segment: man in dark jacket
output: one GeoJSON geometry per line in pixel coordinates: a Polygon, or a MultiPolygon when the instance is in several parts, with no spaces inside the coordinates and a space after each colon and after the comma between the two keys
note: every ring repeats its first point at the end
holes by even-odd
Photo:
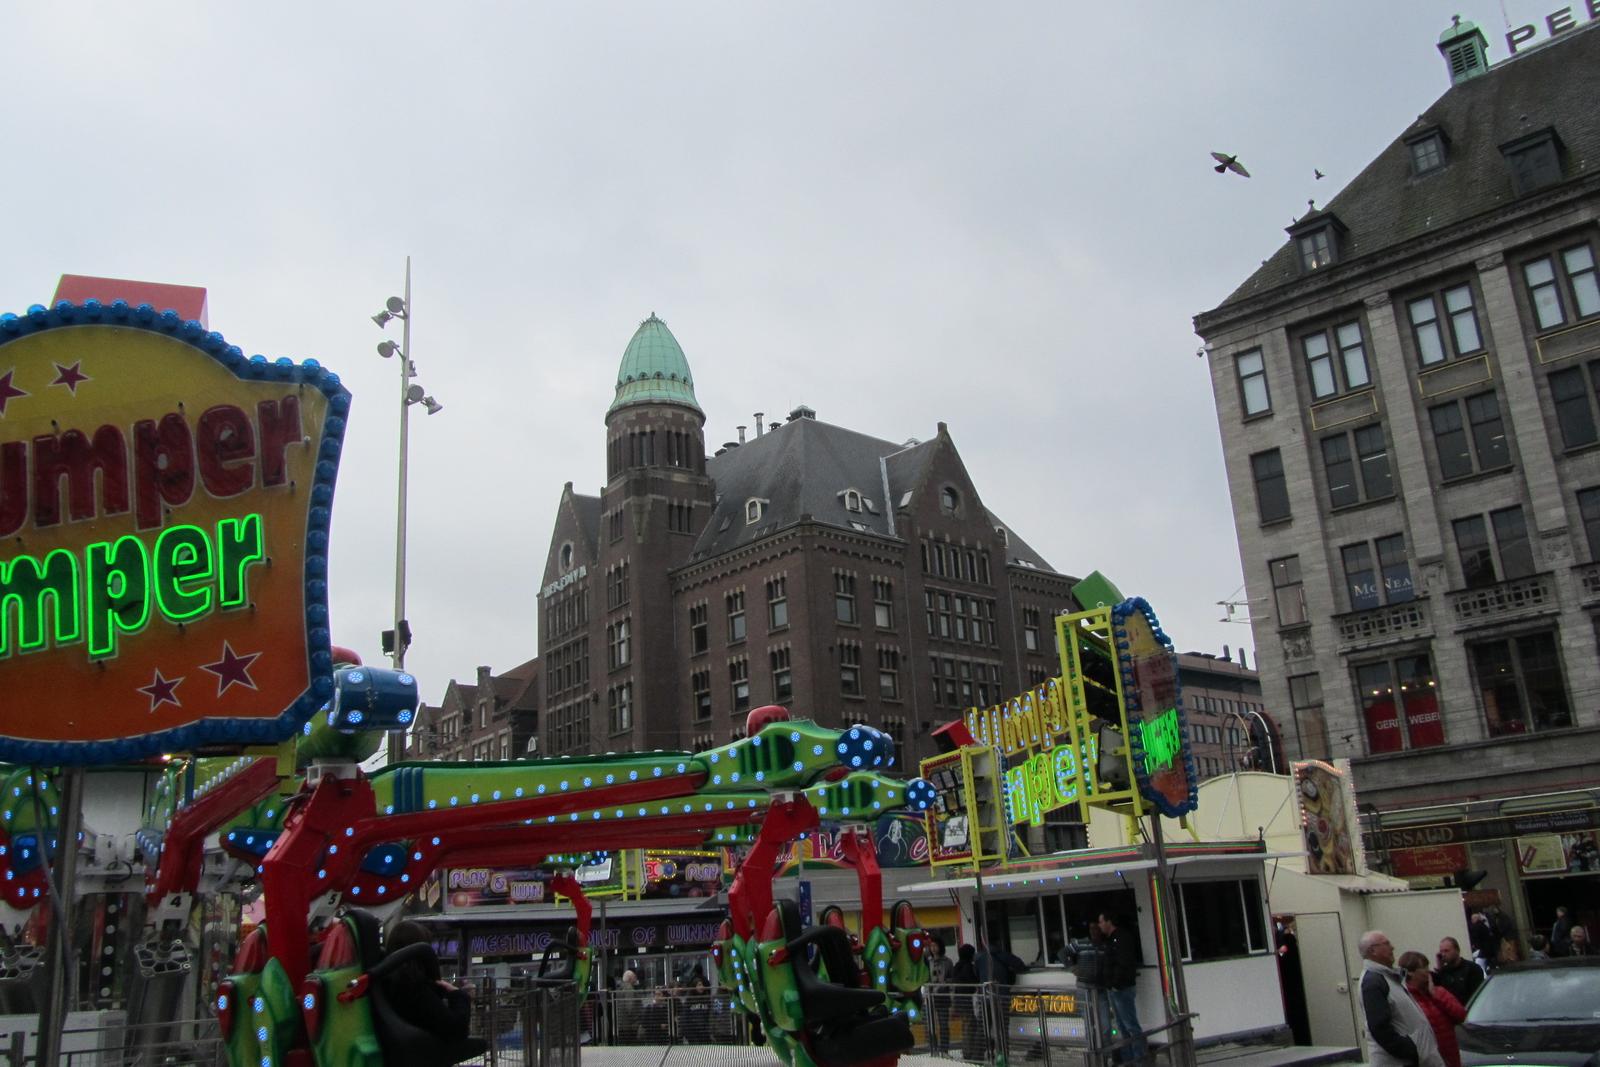
{"type": "Polygon", "coordinates": [[[1141,962],[1140,953],[1133,930],[1125,927],[1120,918],[1110,913],[1101,913],[1098,922],[1104,941],[1100,955],[1101,967],[1099,985],[1106,990],[1120,1039],[1133,1042],[1117,1051],[1116,1060],[1121,1063],[1136,1063],[1146,1059],[1147,1047],[1137,1013],[1137,974],[1141,962]]]}
{"type": "Polygon", "coordinates": [[[1441,940],[1437,957],[1438,966],[1433,972],[1433,982],[1451,992],[1464,1006],[1484,981],[1484,972],[1474,963],[1461,955],[1459,942],[1453,937],[1446,937],[1441,940]]]}

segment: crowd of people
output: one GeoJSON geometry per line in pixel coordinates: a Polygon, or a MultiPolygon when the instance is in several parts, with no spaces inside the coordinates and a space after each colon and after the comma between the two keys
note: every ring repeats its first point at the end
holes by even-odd
{"type": "MultiPolygon", "coordinates": [[[[1442,938],[1432,965],[1422,951],[1404,951],[1397,956],[1395,947],[1381,930],[1368,931],[1360,938],[1359,950],[1364,962],[1360,991],[1374,1067],[1462,1067],[1455,1028],[1465,1021],[1469,1001],[1497,966],[1517,960],[1516,946],[1496,914],[1476,911],[1468,918],[1470,958],[1455,937],[1442,938]]],[[[1528,937],[1528,960],[1596,955],[1585,927],[1572,923],[1567,907],[1560,907],[1549,937],[1537,932],[1528,937]]]]}

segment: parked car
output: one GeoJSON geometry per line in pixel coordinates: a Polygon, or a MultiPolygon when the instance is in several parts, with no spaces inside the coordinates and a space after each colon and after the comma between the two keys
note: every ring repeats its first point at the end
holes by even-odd
{"type": "Polygon", "coordinates": [[[1507,964],[1494,971],[1470,1002],[1466,1021],[1458,1030],[1463,1067],[1479,1065],[1541,1065],[1545,1067],[1600,1067],[1600,956],[1507,964]]]}

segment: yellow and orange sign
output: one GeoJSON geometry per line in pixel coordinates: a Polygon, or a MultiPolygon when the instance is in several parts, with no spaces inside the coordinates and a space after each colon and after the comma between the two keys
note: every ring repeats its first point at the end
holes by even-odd
{"type": "Polygon", "coordinates": [[[299,728],[332,692],[325,577],[332,492],[350,394],[318,364],[250,357],[177,313],[88,302],[0,317],[0,761],[98,764],[181,749],[277,742],[299,728]]]}

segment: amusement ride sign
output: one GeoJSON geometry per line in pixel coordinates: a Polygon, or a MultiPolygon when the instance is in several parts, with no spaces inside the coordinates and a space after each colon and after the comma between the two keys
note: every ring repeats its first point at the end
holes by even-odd
{"type": "Polygon", "coordinates": [[[330,510],[349,396],[337,377],[315,363],[251,356],[174,311],[90,300],[0,317],[0,692],[0,760],[28,763],[105,763],[175,750],[279,742],[301,726],[332,693],[326,586],[330,510]]]}

